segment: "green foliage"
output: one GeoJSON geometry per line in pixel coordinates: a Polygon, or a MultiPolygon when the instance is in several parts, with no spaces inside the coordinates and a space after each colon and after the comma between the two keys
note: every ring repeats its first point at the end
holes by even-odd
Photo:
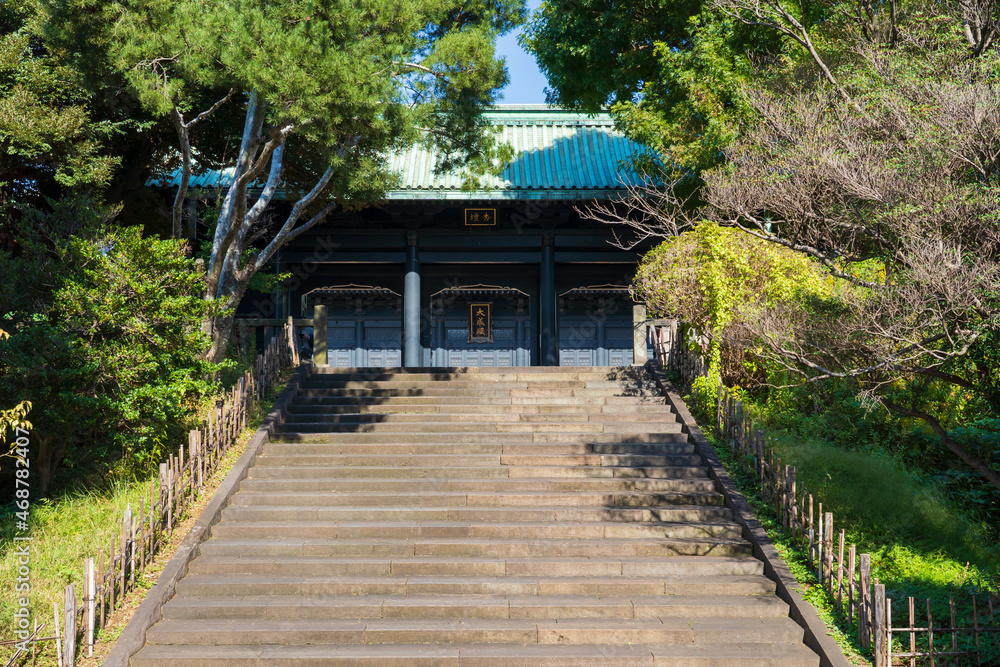
{"type": "Polygon", "coordinates": [[[114,397],[111,407],[117,417],[116,442],[129,459],[141,453],[158,460],[163,451],[155,451],[170,425],[177,423],[186,412],[185,398],[207,393],[213,386],[203,379],[211,376],[212,367],[198,358],[208,339],[199,329],[202,320],[212,312],[212,304],[200,297],[201,278],[176,242],[145,238],[133,227],[111,231],[94,239],[71,241],[71,251],[81,270],[68,278],[54,296],[52,309],[59,326],[87,349],[87,359],[103,372],[95,388],[100,393],[114,397]]]}
{"type": "MultiPolygon", "coordinates": [[[[111,48],[116,68],[127,76],[131,89],[151,113],[167,117],[175,109],[191,118],[232,89],[237,93],[231,105],[241,109],[251,91],[268,107],[267,128],[293,127],[287,156],[285,183],[293,190],[308,191],[329,163],[337,168],[327,196],[349,202],[376,199],[393,182],[383,159],[386,149],[425,140],[438,146],[447,157],[439,169],[467,164],[475,170],[494,169],[498,160],[509,155],[478,112],[495,101],[508,76],[503,61],[495,58],[494,38],[524,21],[524,0],[495,0],[427,2],[416,0],[357,3],[344,0],[311,0],[307,2],[263,2],[251,0],[210,5],[186,0],[159,0],[155,2],[131,2],[101,18],[121,37],[111,48]]],[[[199,161],[221,165],[232,158],[232,140],[242,134],[243,116],[239,113],[223,117],[221,130],[198,139],[199,161]]]]}
{"type": "Polygon", "coordinates": [[[744,98],[745,86],[759,75],[755,65],[780,57],[784,50],[781,40],[765,29],[748,27],[720,16],[709,4],[694,0],[661,0],[640,5],[596,0],[546,0],[529,21],[521,43],[535,55],[550,84],[546,99],[551,103],[595,113],[608,105],[618,125],[629,137],[657,150],[670,171],[695,174],[720,162],[728,145],[739,135],[741,125],[754,117],[744,98]]]}
{"type": "MultiPolygon", "coordinates": [[[[784,428],[768,420],[772,413],[744,393],[744,404],[766,429],[768,446],[774,447],[784,464],[795,465],[798,484],[823,504],[823,510],[833,512],[837,526],[846,528],[845,543],[857,545],[858,553],[872,554],[872,576],[887,586],[887,596],[898,602],[909,596],[930,600],[936,616],[948,614],[948,599],[953,596],[962,606],[969,593],[1000,592],[1000,553],[995,536],[937,482],[869,443],[860,443],[852,450],[784,428]]],[[[847,655],[860,655],[855,630],[836,609],[834,598],[817,584],[814,570],[808,565],[805,549],[784,530],[774,509],[760,498],[758,480],[712,432],[705,433],[740,491],[747,499],[799,583],[802,595],[815,607],[847,655]]],[[[701,424],[714,422],[715,397],[703,392],[685,397],[701,424]]],[[[988,661],[995,654],[988,651],[984,658],[988,661]]]]}
{"type": "Polygon", "coordinates": [[[718,367],[725,330],[735,324],[758,316],[763,309],[772,309],[780,305],[816,308],[820,303],[832,308],[836,306],[836,294],[822,267],[801,254],[752,237],[736,229],[722,227],[711,221],[701,221],[691,231],[666,240],[646,254],[640,262],[634,282],[634,288],[639,297],[646,301],[649,312],[656,317],[676,317],[708,338],[709,357],[718,367]]]}
{"type": "Polygon", "coordinates": [[[92,118],[88,92],[80,86],[77,72],[56,54],[48,52],[42,45],[43,18],[37,0],[15,0],[0,4],[0,212],[10,216],[13,204],[39,200],[44,195],[55,196],[58,192],[100,188],[108,183],[119,160],[106,152],[103,141],[109,128],[92,118]]]}
{"type": "Polygon", "coordinates": [[[37,468],[31,477],[43,493],[60,464],[105,473],[126,474],[159,457],[191,409],[192,400],[213,390],[215,366],[199,359],[208,342],[199,325],[217,306],[201,297],[201,278],[178,242],[144,238],[136,227],[117,228],[106,225],[108,214],[80,199],[53,203],[49,211],[29,210],[19,225],[22,252],[17,256],[4,256],[0,264],[4,286],[2,308],[11,335],[0,342],[0,395],[13,402],[30,400],[37,468]]]}

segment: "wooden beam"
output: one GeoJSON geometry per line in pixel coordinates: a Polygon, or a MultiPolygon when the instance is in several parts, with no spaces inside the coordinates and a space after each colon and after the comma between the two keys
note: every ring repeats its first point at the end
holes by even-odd
{"type": "MultiPolygon", "coordinates": [[[[244,322],[251,326],[282,326],[286,324],[287,320],[275,318],[260,318],[255,316],[237,315],[235,319],[237,323],[244,322]]],[[[297,327],[314,327],[313,318],[293,318],[293,324],[297,327]]]]}

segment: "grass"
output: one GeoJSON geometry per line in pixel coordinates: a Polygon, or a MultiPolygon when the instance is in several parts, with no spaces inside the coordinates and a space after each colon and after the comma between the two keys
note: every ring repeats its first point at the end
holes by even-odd
{"type": "MultiPolygon", "coordinates": [[[[73,583],[79,599],[82,589],[84,559],[96,556],[100,548],[109,551],[112,536],[129,503],[137,512],[140,497],[144,498],[147,505],[151,488],[159,476],[155,470],[150,477],[130,482],[114,481],[100,489],[78,488],[32,502],[30,520],[30,572],[31,586],[29,607],[33,618],[46,625],[41,637],[52,636],[54,602],[62,609],[65,586],[73,583]]],[[[4,516],[0,525],[0,591],[4,591],[4,604],[0,606],[0,641],[13,639],[15,605],[12,594],[19,565],[14,550],[15,525],[12,517],[4,516]]],[[[249,416],[248,425],[240,439],[244,446],[267,413],[277,394],[285,387],[277,381],[272,392],[249,416]]],[[[221,468],[227,470],[242,452],[242,445],[231,448],[221,468]]],[[[0,656],[13,654],[11,647],[0,647],[0,656]]],[[[147,589],[155,582],[141,581],[141,587],[147,589]]],[[[214,405],[214,396],[205,405],[214,405]]],[[[222,477],[217,473],[214,479],[221,481],[222,477]]]]}
{"type": "MultiPolygon", "coordinates": [[[[960,626],[964,618],[970,623],[970,593],[983,597],[1000,593],[1000,547],[990,539],[991,531],[956,507],[934,481],[885,452],[872,447],[850,449],[782,429],[772,429],[767,435],[767,443],[780,455],[783,464],[796,466],[796,480],[834,515],[836,528],[846,528],[846,542],[856,544],[858,553],[871,553],[872,576],[886,585],[887,597],[892,598],[896,627],[905,626],[906,597],[918,598],[916,622],[926,621],[926,599],[930,599],[936,627],[949,624],[949,598],[955,598],[960,626]]],[[[802,587],[804,597],[813,604],[849,657],[860,660],[862,655],[854,627],[849,627],[846,618],[836,610],[832,597],[818,585],[808,566],[804,550],[783,530],[774,510],[760,500],[756,476],[745,472],[726,444],[719,443],[711,433],[706,433],[740,490],[746,497],[802,587]]],[[[694,397],[688,397],[699,421],[707,425],[715,422],[694,397]]],[[[992,648],[984,654],[984,664],[1000,664],[1000,649],[992,648]]],[[[971,637],[963,641],[966,648],[971,647],[971,637]]]]}

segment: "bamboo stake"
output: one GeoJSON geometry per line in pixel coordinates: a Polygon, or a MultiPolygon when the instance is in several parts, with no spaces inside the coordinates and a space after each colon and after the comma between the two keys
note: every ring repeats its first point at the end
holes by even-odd
{"type": "Polygon", "coordinates": [[[179,487],[178,500],[178,515],[182,515],[186,505],[185,478],[184,447],[180,446],[179,448],[177,462],[177,473],[176,480],[179,487]]]}
{"type": "Polygon", "coordinates": [[[998,651],[1000,651],[1000,632],[997,632],[997,627],[995,618],[993,600],[989,595],[987,598],[991,624],[994,630],[993,635],[995,645],[998,651]]]}
{"type": "Polygon", "coordinates": [[[138,545],[139,553],[138,561],[139,573],[141,575],[145,568],[146,545],[145,544],[146,539],[145,520],[146,519],[144,501],[144,497],[140,495],[139,502],[139,511],[138,515],[140,524],[139,531],[138,545]]]}
{"type": "Polygon", "coordinates": [[[886,665],[892,667],[892,601],[890,598],[886,598],[885,603],[885,622],[886,626],[885,635],[885,643],[886,665]]]}
{"type": "Polygon", "coordinates": [[[935,667],[934,637],[933,630],[933,622],[931,608],[931,600],[927,598],[926,602],[928,625],[929,645],[930,663],[931,667],[935,667]]]}
{"type": "Polygon", "coordinates": [[[127,508],[125,517],[120,525],[119,542],[119,552],[121,559],[121,566],[119,572],[119,584],[120,600],[123,604],[126,595],[127,545],[127,525],[131,511],[130,504],[127,508]]]}
{"type": "MultiPolygon", "coordinates": [[[[913,629],[915,626],[915,612],[914,599],[911,595],[908,600],[909,628],[910,626],[909,639],[909,651],[911,654],[916,652],[916,643],[915,639],[916,635],[913,629]]],[[[910,667],[916,667],[916,656],[911,656],[909,660],[910,667]]]]}
{"type": "Polygon", "coordinates": [[[977,664],[980,664],[981,658],[981,652],[979,632],[977,600],[976,596],[973,592],[972,596],[973,626],[974,641],[977,655],[977,664]]]}
{"type": "Polygon", "coordinates": [[[136,555],[136,534],[137,528],[136,517],[131,512],[131,508],[129,505],[129,511],[128,516],[130,527],[129,562],[130,564],[129,579],[130,588],[135,588],[136,555]]]}
{"type": "Polygon", "coordinates": [[[852,543],[849,547],[848,580],[848,619],[850,624],[854,623],[855,579],[856,557],[856,546],[852,543]]]}
{"type": "Polygon", "coordinates": [[[117,580],[116,567],[116,557],[117,551],[116,547],[117,539],[117,535],[112,534],[111,543],[111,547],[108,552],[109,558],[109,565],[110,583],[109,588],[110,596],[109,615],[113,615],[115,611],[115,592],[117,580]]]}
{"type": "Polygon", "coordinates": [[[837,563],[837,603],[842,613],[843,611],[843,585],[844,563],[845,529],[841,529],[839,536],[838,554],[837,563]]]}
{"type": "Polygon", "coordinates": [[[172,535],[173,525],[174,493],[174,478],[173,474],[174,470],[172,454],[170,464],[167,468],[167,536],[172,535]]]}
{"type": "Polygon", "coordinates": [[[952,630],[951,635],[951,644],[953,653],[957,651],[957,634],[954,629],[957,627],[955,605],[953,598],[949,597],[949,601],[951,625],[952,630]]]}
{"type": "Polygon", "coordinates": [[[100,626],[102,629],[105,625],[105,601],[104,601],[106,590],[104,559],[104,553],[103,549],[99,549],[99,568],[100,596],[99,604],[100,608],[100,626]]]}
{"type": "Polygon", "coordinates": [[[68,584],[65,589],[64,624],[64,628],[63,637],[64,641],[63,650],[63,659],[66,667],[73,667],[75,660],[76,623],[77,609],[77,603],[73,584],[68,584]]]}
{"type": "Polygon", "coordinates": [[[870,624],[871,620],[870,611],[870,554],[860,554],[860,576],[861,580],[859,594],[859,620],[858,624],[859,634],[859,641],[862,647],[866,649],[871,646],[870,624]]]}
{"type": "Polygon", "coordinates": [[[62,642],[60,632],[60,617],[58,603],[53,602],[55,636],[57,655],[57,664],[61,667],[63,666],[62,647],[62,642]]]}
{"type": "Polygon", "coordinates": [[[828,587],[827,588],[832,591],[833,579],[833,514],[828,512],[825,516],[824,548],[826,553],[825,566],[828,587]]]}
{"type": "Polygon", "coordinates": [[[824,522],[825,518],[821,501],[818,505],[819,529],[816,535],[816,555],[814,563],[817,573],[817,578],[821,587],[824,581],[824,551],[825,541],[824,522]]]}
{"type": "Polygon", "coordinates": [[[94,558],[89,558],[85,560],[84,577],[87,631],[86,637],[87,645],[87,656],[91,657],[93,652],[95,629],[95,597],[96,591],[94,571],[94,558]]]}
{"type": "MultiPolygon", "coordinates": [[[[787,473],[790,480],[790,496],[792,505],[791,508],[791,531],[794,538],[798,531],[797,527],[798,519],[798,506],[796,492],[796,470],[795,466],[787,466],[787,473]]],[[[780,465],[780,456],[778,464],[780,465]]]]}

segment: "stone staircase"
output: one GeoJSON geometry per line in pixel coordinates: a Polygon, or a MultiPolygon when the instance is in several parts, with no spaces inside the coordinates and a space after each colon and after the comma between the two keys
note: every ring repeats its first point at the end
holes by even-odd
{"type": "Polygon", "coordinates": [[[304,382],[278,435],[264,448],[191,565],[131,664],[143,667],[184,665],[443,665],[549,665],[817,666],[820,658],[802,644],[803,633],[767,578],[672,410],[635,368],[534,368],[341,371],[319,368],[304,382]]]}

